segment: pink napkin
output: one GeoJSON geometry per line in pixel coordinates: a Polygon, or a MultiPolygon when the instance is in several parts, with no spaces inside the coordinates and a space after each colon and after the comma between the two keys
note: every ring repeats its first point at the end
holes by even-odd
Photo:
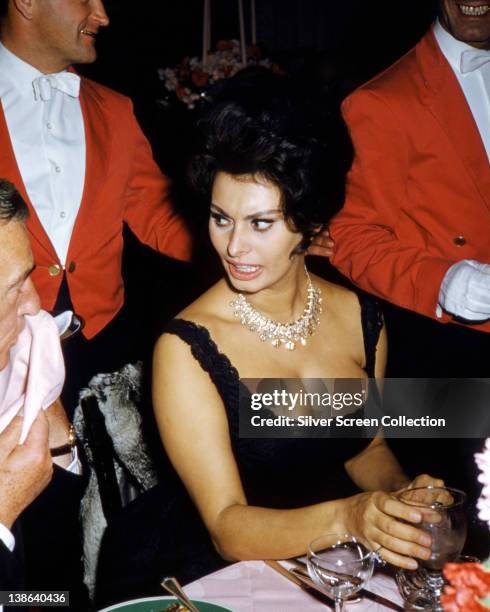
{"type": "Polygon", "coordinates": [[[25,417],[19,444],[24,442],[31,426],[41,409],[47,409],[59,396],[63,387],[65,372],[63,359],[57,327],[51,315],[41,310],[36,316],[25,316],[26,323],[15,344],[10,351],[10,361],[6,368],[0,371],[0,433],[16,415],[25,417]]]}

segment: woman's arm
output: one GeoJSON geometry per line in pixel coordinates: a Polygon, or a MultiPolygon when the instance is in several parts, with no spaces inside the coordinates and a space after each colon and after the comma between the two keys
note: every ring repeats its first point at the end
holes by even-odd
{"type": "Polygon", "coordinates": [[[386,444],[382,436],[378,435],[373,440],[363,451],[345,463],[346,470],[350,477],[359,488],[365,491],[372,491],[379,490],[388,492],[397,490],[409,485],[410,480],[392,452],[386,444]]]}
{"type": "MultiPolygon", "coordinates": [[[[387,561],[402,567],[410,567],[400,554],[401,550],[394,540],[399,532],[400,523],[387,520],[391,513],[391,501],[396,502],[387,492],[396,492],[405,488],[431,486],[443,486],[443,481],[424,474],[418,476],[411,482],[392,452],[386,444],[382,435],[377,435],[365,450],[346,462],[345,467],[352,480],[362,489],[374,493],[365,493],[352,498],[349,530],[358,529],[387,561]],[[373,513],[378,516],[375,520],[373,513]]],[[[382,392],[382,379],[385,371],[387,356],[387,340],[385,327],[383,327],[376,349],[376,359],[375,374],[378,386],[382,392]]],[[[416,541],[424,547],[430,546],[430,540],[419,531],[416,541]]],[[[413,556],[424,558],[422,554],[413,556]]],[[[411,522],[419,522],[411,518],[411,522]]]]}
{"type": "Polygon", "coordinates": [[[349,498],[292,510],[280,510],[251,506],[247,504],[231,445],[226,414],[220,397],[208,374],[202,370],[187,346],[179,338],[164,334],[157,343],[154,359],[153,401],[161,437],[169,457],[196,505],[218,551],[225,558],[230,560],[287,558],[305,553],[308,543],[322,533],[350,531],[374,547],[382,545],[392,548],[394,562],[404,567],[415,567],[411,557],[427,557],[431,552],[419,544],[425,534],[414,527],[396,520],[394,516],[416,523],[420,518],[419,514],[383,493],[367,493],[349,498]],[[372,541],[366,533],[366,524],[373,527],[372,534],[376,539],[372,541]]]}

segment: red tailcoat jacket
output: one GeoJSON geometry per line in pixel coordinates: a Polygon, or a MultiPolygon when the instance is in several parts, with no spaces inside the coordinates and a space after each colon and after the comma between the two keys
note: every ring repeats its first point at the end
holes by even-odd
{"type": "Polygon", "coordinates": [[[103,86],[82,78],[80,96],[86,139],[86,172],[82,200],[71,238],[66,263],[66,270],[62,268],[55,251],[35,211],[35,203],[30,202],[16,162],[3,112],[0,108],[0,176],[13,182],[29,206],[30,214],[28,225],[36,267],[32,277],[40,296],[43,308],[49,310],[54,306],[63,277],[66,273],[71,298],[76,311],[85,320],[84,335],[88,338],[94,337],[116,314],[124,302],[124,290],[121,272],[121,262],[123,243],[123,222],[127,223],[131,229],[142,242],[164,254],[179,259],[188,259],[190,255],[190,237],[184,223],[175,213],[169,200],[169,184],[153,160],[151,149],[135,119],[129,99],[103,86]]]}
{"type": "MultiPolygon", "coordinates": [[[[353,93],[343,104],[343,111],[355,146],[355,160],[348,179],[348,191],[345,206],[332,222],[330,232],[337,246],[332,262],[358,286],[399,306],[434,318],[441,282],[448,268],[457,261],[469,258],[490,264],[490,166],[478,129],[456,77],[440,50],[433,35],[430,31],[416,47],[386,71],[353,93]]],[[[490,322],[471,327],[490,332],[490,322]]],[[[441,321],[448,322],[452,318],[445,314],[441,321]]]]}

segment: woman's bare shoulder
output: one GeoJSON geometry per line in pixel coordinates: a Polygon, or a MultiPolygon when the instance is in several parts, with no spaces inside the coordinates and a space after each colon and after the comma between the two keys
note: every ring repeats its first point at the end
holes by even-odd
{"type": "Polygon", "coordinates": [[[322,293],[323,300],[326,307],[333,315],[340,320],[350,323],[359,321],[360,317],[360,305],[358,296],[355,292],[347,288],[314,275],[312,275],[313,283],[319,287],[322,293]]]}
{"type": "MultiPolygon", "coordinates": [[[[156,343],[153,358],[153,397],[157,410],[163,410],[167,413],[175,409],[182,412],[181,406],[183,398],[188,398],[191,405],[197,396],[204,406],[221,406],[221,401],[215,386],[206,370],[202,366],[200,360],[195,357],[189,344],[175,333],[168,333],[164,330],[156,343]],[[191,380],[193,385],[188,385],[191,380]]],[[[206,327],[212,336],[213,326],[220,317],[213,312],[213,305],[222,293],[216,285],[182,311],[175,317],[206,327]]]]}
{"type": "MultiPolygon", "coordinates": [[[[154,372],[162,371],[166,378],[173,381],[186,378],[192,371],[196,376],[199,371],[199,367],[192,353],[191,346],[178,333],[174,333],[169,329],[164,328],[155,345],[153,358],[154,372]]],[[[204,327],[211,331],[215,323],[216,316],[212,308],[214,286],[205,293],[175,316],[175,319],[187,321],[204,327]]]]}

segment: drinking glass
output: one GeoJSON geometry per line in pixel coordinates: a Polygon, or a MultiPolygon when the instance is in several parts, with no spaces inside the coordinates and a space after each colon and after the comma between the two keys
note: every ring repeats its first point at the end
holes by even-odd
{"type": "Polygon", "coordinates": [[[442,572],[445,563],[455,561],[459,556],[465,543],[467,527],[464,506],[466,495],[463,491],[447,487],[436,487],[430,486],[404,490],[397,497],[400,501],[418,510],[422,516],[422,521],[416,526],[426,532],[432,537],[430,558],[426,560],[417,559],[418,569],[413,572],[402,570],[398,572],[397,580],[404,597],[412,603],[417,600],[417,609],[424,609],[436,611],[443,611],[440,600],[445,582],[442,572]]]}
{"type": "Polygon", "coordinates": [[[342,612],[344,600],[348,598],[363,588],[372,575],[374,564],[374,554],[367,550],[352,534],[326,534],[312,541],[308,547],[307,560],[308,571],[313,581],[319,586],[321,590],[333,597],[335,602],[335,612],[342,612]]]}

